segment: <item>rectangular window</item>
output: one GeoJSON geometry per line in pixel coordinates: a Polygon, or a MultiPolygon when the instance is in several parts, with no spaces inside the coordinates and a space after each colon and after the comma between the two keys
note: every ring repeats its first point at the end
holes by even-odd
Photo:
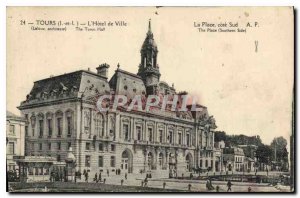
{"type": "Polygon", "coordinates": [[[148,128],[148,139],[151,143],[153,140],[153,133],[152,128],[148,128]]]}
{"type": "Polygon", "coordinates": [[[190,146],[190,134],[188,134],[186,135],[187,141],[187,146],[190,146]]]}
{"type": "Polygon", "coordinates": [[[88,155],[86,156],[85,157],[85,165],[86,167],[90,167],[90,158],[92,158],[88,155]]]}
{"type": "Polygon", "coordinates": [[[111,158],[110,163],[111,167],[115,167],[115,156],[111,156],[111,158]]]}
{"type": "Polygon", "coordinates": [[[48,143],[48,150],[51,150],[51,143],[48,143]]]}
{"type": "Polygon", "coordinates": [[[103,144],[101,143],[99,143],[99,151],[103,151],[103,144]]]}
{"type": "Polygon", "coordinates": [[[103,156],[99,156],[98,161],[98,167],[103,167],[103,156]]]}
{"type": "Polygon", "coordinates": [[[137,140],[141,140],[142,139],[141,128],[140,126],[136,126],[137,140]]]}
{"type": "Polygon", "coordinates": [[[111,151],[114,152],[115,152],[115,145],[113,144],[111,144],[111,151]]]}
{"type": "Polygon", "coordinates": [[[28,136],[28,126],[25,126],[25,136],[28,136]]]}
{"type": "Polygon", "coordinates": [[[169,141],[172,145],[173,143],[173,132],[171,131],[169,131],[169,141]]]}
{"type": "Polygon", "coordinates": [[[57,155],[57,161],[60,162],[61,158],[61,156],[59,155],[57,155]]]}
{"type": "Polygon", "coordinates": [[[182,144],[182,134],[180,133],[178,133],[178,144],[182,145],[180,144],[182,144]]]}
{"type": "Polygon", "coordinates": [[[42,137],[43,135],[43,127],[44,129],[43,124],[43,120],[39,120],[39,126],[40,132],[39,136],[42,137]]]}
{"type": "Polygon", "coordinates": [[[8,147],[8,154],[12,154],[11,155],[15,154],[15,147],[14,142],[9,142],[8,147]]]}
{"type": "Polygon", "coordinates": [[[163,130],[159,130],[159,142],[162,143],[163,141],[163,130]]]}
{"type": "Polygon", "coordinates": [[[39,146],[39,150],[42,150],[42,143],[40,143],[39,146]]]}
{"type": "Polygon", "coordinates": [[[57,146],[58,150],[61,150],[61,143],[59,142],[58,141],[57,146]]]}
{"type": "Polygon", "coordinates": [[[9,133],[14,135],[15,133],[15,126],[14,125],[10,125],[9,128],[9,133]]]}
{"type": "Polygon", "coordinates": [[[61,126],[61,118],[57,118],[57,130],[58,136],[61,136],[62,129],[61,126]]]}
{"type": "Polygon", "coordinates": [[[124,140],[129,140],[129,128],[128,124],[124,124],[123,127],[124,140]]]}
{"type": "Polygon", "coordinates": [[[88,141],[86,144],[86,150],[90,150],[90,143],[88,141]]]}
{"type": "Polygon", "coordinates": [[[35,136],[35,129],[33,125],[32,132],[32,136],[35,136]]]}
{"type": "Polygon", "coordinates": [[[67,134],[70,135],[71,135],[71,117],[67,117],[67,134]]]}
{"type": "Polygon", "coordinates": [[[51,138],[52,134],[52,119],[48,119],[47,122],[48,120],[48,134],[51,138]]]}

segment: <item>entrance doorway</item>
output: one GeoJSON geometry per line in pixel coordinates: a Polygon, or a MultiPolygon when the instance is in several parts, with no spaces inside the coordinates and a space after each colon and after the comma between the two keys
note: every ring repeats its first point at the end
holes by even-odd
{"type": "Polygon", "coordinates": [[[121,168],[122,172],[128,173],[132,173],[133,168],[132,165],[132,154],[130,150],[127,149],[123,151],[121,161],[121,168]]]}

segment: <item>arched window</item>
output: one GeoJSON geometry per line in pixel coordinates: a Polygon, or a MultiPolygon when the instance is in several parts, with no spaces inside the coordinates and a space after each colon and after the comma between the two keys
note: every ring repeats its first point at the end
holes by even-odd
{"type": "Polygon", "coordinates": [[[153,166],[153,155],[150,151],[148,154],[148,164],[149,170],[151,170],[153,166]]]}
{"type": "Polygon", "coordinates": [[[53,128],[53,114],[50,112],[49,111],[46,115],[46,122],[48,130],[48,137],[51,137],[52,136],[53,128]]]}
{"type": "Polygon", "coordinates": [[[163,169],[163,155],[161,152],[159,155],[159,165],[160,169],[163,169]]]}
{"type": "Polygon", "coordinates": [[[104,124],[103,119],[103,115],[101,113],[97,113],[95,116],[94,120],[95,126],[95,131],[97,135],[101,137],[102,136],[104,136],[104,132],[103,127],[104,129],[103,124],[104,124]]]}
{"type": "Polygon", "coordinates": [[[44,131],[44,116],[41,112],[39,115],[38,113],[38,121],[39,133],[39,137],[43,137],[44,131]]]}
{"type": "Polygon", "coordinates": [[[36,122],[36,118],[33,114],[30,119],[31,121],[32,135],[33,136],[35,136],[35,128],[36,122]]]}
{"type": "Polygon", "coordinates": [[[66,128],[67,126],[66,130],[67,128],[67,136],[71,136],[73,132],[73,111],[69,110],[65,112],[66,116],[66,125],[67,123],[66,128]]]}
{"type": "Polygon", "coordinates": [[[57,111],[55,115],[56,119],[56,124],[57,136],[61,137],[60,136],[62,135],[63,119],[62,120],[63,116],[63,113],[60,111],[58,111],[58,113],[57,111]]]}

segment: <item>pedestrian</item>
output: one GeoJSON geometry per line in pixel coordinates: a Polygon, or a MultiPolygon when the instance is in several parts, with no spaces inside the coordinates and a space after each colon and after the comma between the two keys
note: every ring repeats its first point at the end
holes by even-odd
{"type": "Polygon", "coordinates": [[[101,183],[102,179],[102,173],[100,171],[99,176],[99,180],[101,183]]]}
{"type": "Polygon", "coordinates": [[[248,188],[248,192],[252,192],[250,191],[252,190],[250,186],[248,188]]]}
{"type": "Polygon", "coordinates": [[[228,180],[227,184],[228,190],[227,188],[227,192],[231,191],[230,192],[233,190],[231,188],[232,184],[230,180],[228,180]]]}
{"type": "Polygon", "coordinates": [[[86,172],[85,176],[85,180],[88,184],[88,176],[89,178],[88,172],[86,172]]]}
{"type": "Polygon", "coordinates": [[[166,186],[166,182],[163,182],[163,188],[164,190],[166,186]]]}
{"type": "Polygon", "coordinates": [[[188,191],[192,191],[191,190],[192,185],[190,184],[188,184],[188,191]]]}
{"type": "Polygon", "coordinates": [[[220,188],[217,184],[216,188],[216,192],[219,192],[220,190],[220,188]]]}
{"type": "Polygon", "coordinates": [[[147,175],[144,181],[144,187],[147,187],[148,179],[147,175]]]}
{"type": "Polygon", "coordinates": [[[97,173],[95,173],[94,180],[97,184],[98,178],[98,177],[97,173]]]}

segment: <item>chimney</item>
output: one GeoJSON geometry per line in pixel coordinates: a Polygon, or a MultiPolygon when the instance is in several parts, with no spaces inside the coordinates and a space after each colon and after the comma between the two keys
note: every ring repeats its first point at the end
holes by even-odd
{"type": "Polygon", "coordinates": [[[107,78],[108,78],[108,71],[109,65],[106,63],[102,64],[100,66],[96,68],[97,70],[97,74],[102,77],[107,78]]]}

